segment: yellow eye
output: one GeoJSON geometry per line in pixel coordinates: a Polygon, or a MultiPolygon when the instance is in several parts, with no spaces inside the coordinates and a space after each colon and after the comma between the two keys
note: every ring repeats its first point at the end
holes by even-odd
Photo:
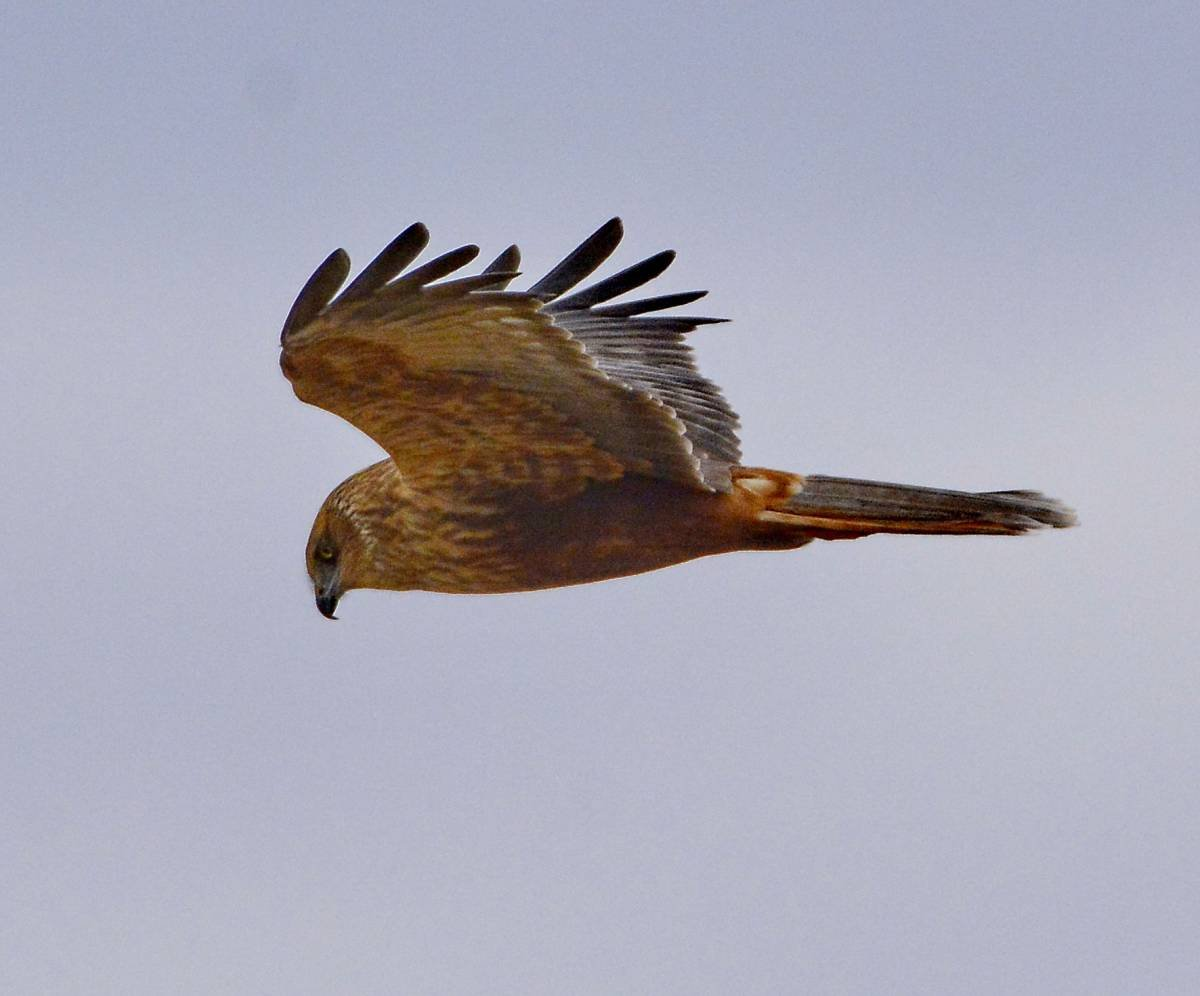
{"type": "Polygon", "coordinates": [[[333,550],[327,547],[317,547],[314,552],[314,558],[320,561],[327,562],[334,560],[334,554],[333,550]]]}

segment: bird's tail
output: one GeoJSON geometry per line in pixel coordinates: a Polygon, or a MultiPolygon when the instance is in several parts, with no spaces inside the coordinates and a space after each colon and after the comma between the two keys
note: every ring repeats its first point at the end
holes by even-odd
{"type": "Polygon", "coordinates": [[[1063,504],[1036,491],[1022,490],[972,493],[819,475],[797,475],[764,469],[739,467],[733,470],[734,487],[756,494],[764,503],[759,520],[798,528],[817,539],[850,539],[874,533],[959,534],[1014,535],[1045,527],[1062,528],[1076,524],[1075,513],[1063,504]]]}

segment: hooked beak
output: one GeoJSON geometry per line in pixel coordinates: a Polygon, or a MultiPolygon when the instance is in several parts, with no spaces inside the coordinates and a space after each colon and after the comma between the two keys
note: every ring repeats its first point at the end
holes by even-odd
{"type": "Polygon", "coordinates": [[[328,588],[318,587],[315,592],[316,605],[320,613],[328,619],[337,619],[334,614],[341,594],[334,585],[330,584],[328,588]]]}

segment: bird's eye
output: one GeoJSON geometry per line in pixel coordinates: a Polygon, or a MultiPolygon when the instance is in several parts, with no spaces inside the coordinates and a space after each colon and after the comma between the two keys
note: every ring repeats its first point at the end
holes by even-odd
{"type": "Polygon", "coordinates": [[[334,551],[328,547],[319,547],[314,550],[314,555],[317,560],[325,562],[331,562],[334,558],[334,551]]]}

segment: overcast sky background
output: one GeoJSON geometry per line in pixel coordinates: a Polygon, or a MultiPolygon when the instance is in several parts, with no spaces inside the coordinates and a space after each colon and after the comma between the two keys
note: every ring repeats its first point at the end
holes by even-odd
{"type": "Polygon", "coordinates": [[[700,13],[695,5],[23,5],[8,10],[0,46],[0,291],[4,556],[0,740],[0,990],[6,993],[1191,993],[1200,990],[1200,720],[1197,407],[1200,307],[1200,24],[1194,3],[761,4],[700,13]],[[886,538],[708,560],[634,579],[531,595],[484,597],[352,593],[332,625],[315,611],[303,569],[304,538],[323,497],[379,451],[348,425],[296,401],[277,367],[277,333],[297,288],[331,249],[344,245],[359,266],[414,219],[429,224],[437,252],[473,240],[492,253],[518,240],[531,279],[614,213],[628,229],[616,266],[669,246],[681,252],[661,289],[712,288],[705,310],[736,321],[695,334],[701,361],[742,414],[748,463],[972,489],[1038,487],[1077,506],[1083,528],[1019,539],[886,538]]]}

